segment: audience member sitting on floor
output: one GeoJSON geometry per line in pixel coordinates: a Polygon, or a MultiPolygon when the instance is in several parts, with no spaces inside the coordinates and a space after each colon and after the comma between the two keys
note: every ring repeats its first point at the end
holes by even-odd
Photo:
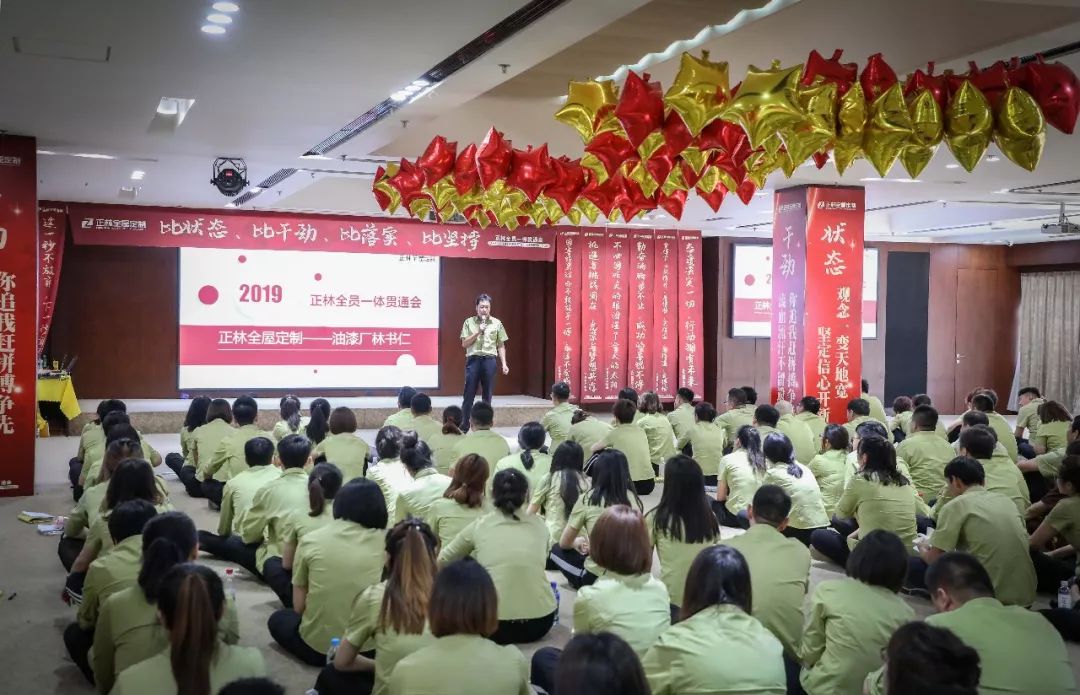
{"type": "Polygon", "coordinates": [[[645,431],[649,443],[650,453],[650,459],[655,473],[660,474],[665,462],[676,453],[675,446],[675,435],[670,421],[664,413],[662,404],[658,395],[651,390],[642,394],[639,405],[639,412],[641,416],[635,423],[645,431]]]}
{"type": "Polygon", "coordinates": [[[764,479],[767,464],[761,449],[760,435],[752,425],[744,425],[738,429],[732,451],[721,459],[717,483],[716,497],[712,507],[721,524],[729,527],[746,529],[750,526],[746,512],[754,495],[764,479]]]}
{"type": "Polygon", "coordinates": [[[367,479],[357,479],[342,487],[335,498],[333,507],[334,521],[309,533],[301,539],[294,559],[292,576],[293,606],[276,611],[268,619],[270,635],[288,652],[310,666],[324,666],[332,639],[343,634],[354,599],[358,593],[380,581],[384,564],[385,538],[388,516],[382,494],[377,485],[367,479]]]}
{"type": "MultiPolygon", "coordinates": [[[[192,434],[192,443],[189,457],[176,473],[189,496],[196,498],[204,498],[208,489],[216,489],[215,481],[222,484],[228,480],[229,470],[223,466],[224,460],[219,460],[217,469],[213,469],[214,458],[223,440],[235,432],[233,425],[233,410],[228,401],[224,399],[213,399],[207,411],[205,420],[192,434]]],[[[251,412],[246,401],[241,401],[242,416],[249,418],[251,412]]]]}
{"type": "Polygon", "coordinates": [[[748,395],[742,388],[732,388],[727,392],[726,411],[716,417],[715,423],[724,429],[725,441],[734,442],[740,427],[753,424],[755,406],[748,400],[748,395]]]}
{"type": "MultiPolygon", "coordinates": [[[[1022,473],[1016,465],[1011,462],[997,445],[995,430],[985,425],[969,426],[965,424],[958,441],[958,455],[977,459],[984,469],[985,483],[987,490],[1001,494],[1011,499],[1018,512],[1023,516],[1030,504],[1029,489],[1022,473]]],[[[939,518],[945,506],[952,497],[947,493],[938,498],[934,515],[939,518]]]]}
{"type": "Polygon", "coordinates": [[[771,432],[764,440],[763,453],[768,463],[768,467],[763,478],[763,484],[777,485],[792,499],[792,508],[789,514],[789,524],[783,531],[784,535],[795,538],[809,547],[814,530],[828,528],[830,519],[826,514],[820,489],[814,476],[808,469],[795,461],[792,444],[786,436],[778,432],[771,432]]]}
{"type": "Polygon", "coordinates": [[[315,446],[323,442],[330,430],[329,419],[332,414],[332,408],[330,402],[323,398],[312,399],[309,409],[309,420],[303,431],[304,436],[315,446]]]}
{"type": "Polygon", "coordinates": [[[386,535],[385,543],[386,563],[386,579],[363,590],[353,602],[349,619],[334,661],[322,670],[314,687],[320,695],[382,695],[386,692],[388,680],[398,660],[435,642],[427,623],[427,610],[436,572],[436,556],[438,540],[428,525],[419,519],[410,519],[397,523],[386,535]],[[374,650],[374,658],[361,654],[366,650],[374,650]]]}
{"type": "MultiPolygon", "coordinates": [[[[169,647],[168,637],[159,621],[157,603],[162,579],[175,565],[194,561],[198,554],[196,527],[190,517],[180,512],[166,512],[150,519],[142,529],[142,558],[136,585],[130,586],[118,592],[103,603],[95,631],[92,666],[98,692],[107,695],[121,671],[156,655],[169,647]]],[[[226,644],[236,644],[239,639],[239,623],[235,602],[227,600],[224,614],[218,625],[219,636],[226,644]]]]}
{"type": "Polygon", "coordinates": [[[526,422],[520,429],[517,437],[520,453],[507,455],[496,463],[494,467],[494,474],[509,468],[514,468],[520,471],[525,475],[529,482],[530,491],[535,491],[541,478],[549,473],[552,459],[548,449],[545,445],[546,432],[540,422],[526,422]]]}
{"type": "Polygon", "coordinates": [[[834,693],[859,693],[866,675],[882,666],[882,652],[894,630],[915,617],[913,609],[897,595],[904,581],[908,563],[908,553],[900,539],[888,531],[876,530],[863,537],[849,556],[846,568],[848,578],[821,582],[812,594],[799,652],[802,664],[801,685],[809,695],[830,695],[834,693]]]}
{"type": "Polygon", "coordinates": [[[550,398],[553,407],[546,412],[541,419],[542,426],[551,439],[550,450],[555,451],[562,442],[569,441],[573,415],[575,408],[569,401],[571,396],[570,386],[565,382],[558,382],[552,385],[550,392],[550,398]]]}
{"type": "Polygon", "coordinates": [[[860,398],[866,401],[870,408],[870,417],[883,425],[888,426],[888,420],[881,400],[875,396],[870,394],[870,384],[864,377],[861,381],[861,389],[860,398]]]}
{"type": "Polygon", "coordinates": [[[499,629],[498,612],[499,597],[490,575],[478,561],[466,558],[444,566],[437,574],[428,607],[428,622],[435,641],[398,661],[390,676],[388,692],[394,695],[428,695],[435,692],[444,695],[530,695],[528,664],[519,650],[514,645],[500,646],[489,638],[499,629]]]}
{"type": "Polygon", "coordinates": [[[193,460],[194,452],[194,430],[206,422],[206,414],[212,402],[211,398],[204,396],[198,396],[191,400],[182,426],[179,433],[180,443],[180,453],[170,453],[166,455],[164,461],[166,465],[178,475],[182,466],[186,465],[187,461],[193,460]]]}
{"type": "Polygon", "coordinates": [[[1055,401],[1048,401],[1039,407],[1038,414],[1040,421],[1037,433],[1030,438],[1031,447],[1037,456],[1057,449],[1064,448],[1068,442],[1068,434],[1072,418],[1068,411],[1059,403],[1055,401]]]}
{"type": "Polygon", "coordinates": [[[687,451],[701,467],[706,485],[716,485],[727,443],[724,429],[716,424],[717,413],[709,402],[700,402],[694,408],[694,423],[677,443],[676,448],[681,451],[687,451]]]}
{"type": "Polygon", "coordinates": [[[457,443],[464,435],[461,429],[462,421],[462,411],[460,407],[452,405],[444,409],[442,415],[442,427],[441,432],[431,436],[427,442],[432,451],[432,459],[438,471],[443,474],[449,475],[451,466],[455,463],[454,450],[457,443]]]}
{"type": "Polygon", "coordinates": [[[763,439],[771,433],[779,431],[776,428],[779,421],[780,414],[776,408],[768,404],[762,404],[754,408],[753,413],[753,426],[757,429],[759,434],[763,439]]]}
{"type": "MultiPolygon", "coordinates": [[[[204,475],[203,491],[205,496],[216,505],[220,505],[225,482],[247,469],[244,447],[249,440],[256,437],[271,438],[270,434],[264,432],[255,424],[258,416],[258,406],[254,399],[249,397],[240,397],[235,400],[232,407],[232,413],[238,427],[224,436],[213,454],[204,475]]],[[[284,440],[275,438],[273,442],[278,443],[284,440]]]]}
{"type": "Polygon", "coordinates": [[[333,502],[344,483],[342,473],[334,464],[321,463],[314,466],[308,476],[308,497],[309,509],[294,510],[286,514],[281,533],[281,557],[267,557],[263,565],[263,577],[267,584],[280,599],[284,607],[291,608],[293,604],[292,572],[297,548],[306,535],[329,524],[333,519],[333,502]]]}
{"type": "Polygon", "coordinates": [[[124,670],[117,677],[111,695],[141,695],[148,693],[175,695],[190,693],[194,695],[210,695],[218,692],[227,684],[239,679],[265,676],[266,668],[262,655],[257,649],[226,644],[221,638],[218,626],[225,614],[225,598],[222,581],[214,571],[204,566],[187,563],[172,568],[161,581],[157,603],[163,625],[169,636],[169,649],[124,670]]]}
{"type": "Polygon", "coordinates": [[[401,456],[401,460],[413,481],[410,487],[400,492],[397,500],[393,522],[397,522],[412,517],[430,521],[429,515],[432,505],[443,496],[453,479],[438,472],[431,461],[431,450],[425,442],[416,439],[416,433],[405,435],[401,456]]]}
{"type": "Polygon", "coordinates": [[[375,448],[379,460],[368,469],[367,478],[375,482],[382,491],[390,518],[394,517],[398,495],[412,485],[413,479],[400,459],[406,433],[395,426],[385,426],[376,435],[375,448]]]}
{"type": "Polygon", "coordinates": [[[695,421],[694,410],[695,393],[690,389],[685,387],[680,387],[676,392],[672,411],[666,415],[672,427],[673,434],[676,441],[681,440],[693,425],[695,421]]]}
{"type": "MultiPolygon", "coordinates": [[[[584,464],[584,453],[580,445],[572,441],[564,441],[553,453],[550,471],[540,479],[532,493],[529,513],[542,515],[548,528],[551,545],[557,544],[561,538],[570,513],[580,496],[588,490],[589,484],[583,470],[584,464]]],[[[548,569],[557,569],[553,565],[548,569]]]]}
{"type": "Polygon", "coordinates": [[[836,507],[845,489],[846,474],[850,440],[847,429],[838,424],[828,424],[823,431],[821,439],[821,452],[810,461],[808,467],[817,480],[826,512],[830,518],[834,515],[836,507]]]}
{"type": "Polygon", "coordinates": [[[279,404],[279,419],[272,429],[271,434],[275,442],[279,442],[287,436],[294,434],[301,434],[301,428],[306,427],[310,419],[301,415],[302,405],[298,397],[291,395],[281,397],[279,404]]]}
{"type": "Polygon", "coordinates": [[[775,407],[779,415],[779,419],[776,426],[776,430],[786,435],[792,441],[797,461],[804,465],[809,465],[810,461],[820,452],[819,442],[814,436],[812,431],[807,424],[795,419],[791,403],[781,400],[776,402],[775,407]]]}
{"type": "Polygon", "coordinates": [[[981,412],[987,416],[989,425],[996,435],[997,439],[1004,447],[1010,459],[1014,464],[1018,459],[1018,445],[1013,429],[1004,418],[994,410],[997,404],[997,397],[991,390],[987,389],[972,398],[972,406],[975,411],[981,412]]]}
{"type": "Polygon", "coordinates": [[[1036,435],[1040,424],[1038,413],[1038,408],[1047,401],[1042,398],[1038,388],[1030,386],[1019,389],[1017,396],[1018,409],[1014,433],[1018,443],[1019,454],[1024,458],[1033,458],[1035,453],[1029,442],[1029,438],[1036,435]]]}
{"type": "MultiPolygon", "coordinates": [[[[573,629],[575,634],[610,632],[625,640],[639,656],[643,655],[670,625],[670,599],[665,585],[651,575],[652,549],[645,523],[640,512],[618,504],[609,508],[600,516],[592,535],[592,556],[603,572],[595,584],[581,588],[575,600],[573,629]]],[[[562,650],[546,646],[534,654],[531,665],[531,682],[548,692],[553,691],[556,669],[562,650]]],[[[705,513],[712,519],[712,514],[706,508],[705,513]]]]}
{"type": "Polygon", "coordinates": [[[820,402],[817,398],[810,396],[805,396],[795,405],[796,419],[805,423],[811,430],[816,440],[821,440],[824,434],[825,428],[828,423],[824,418],[820,416],[820,402]]]}
{"type": "MultiPolygon", "coordinates": [[[[1057,490],[1064,497],[1052,509],[1030,538],[1038,589],[1039,593],[1056,593],[1061,583],[1073,579],[1076,575],[1077,560],[1076,549],[1080,547],[1080,456],[1070,456],[1065,458],[1058,475],[1057,490]],[[1064,542],[1050,552],[1043,552],[1059,536],[1064,542]]],[[[1040,426],[1040,433],[1044,427],[1045,421],[1040,426]]]]}
{"type": "Polygon", "coordinates": [[[650,494],[655,488],[655,474],[652,468],[650,450],[647,436],[641,428],[633,424],[638,411],[633,401],[624,398],[617,401],[612,410],[616,423],[615,427],[608,432],[601,441],[593,446],[593,453],[608,448],[621,452],[626,458],[633,486],[637,495],[642,496],[650,494]]]}
{"type": "Polygon", "coordinates": [[[427,443],[430,438],[441,432],[443,425],[432,417],[432,407],[431,398],[425,393],[419,392],[410,400],[410,411],[412,418],[410,429],[416,433],[420,441],[427,443]]]}
{"type": "Polygon", "coordinates": [[[567,644],[560,657],[555,676],[555,686],[551,693],[617,693],[621,695],[650,695],[650,689],[638,656],[624,640],[609,632],[601,632],[593,634],[577,634],[567,644]]]}
{"type": "MultiPolygon", "coordinates": [[[[105,436],[106,444],[119,438],[133,438],[138,439],[146,461],[155,468],[162,464],[162,457],[149,443],[131,424],[128,413],[120,411],[114,411],[105,416],[102,422],[102,428],[105,436]],[[119,430],[125,433],[121,435],[115,430],[119,430]]],[[[99,456],[93,459],[88,459],[86,465],[82,468],[77,484],[80,497],[83,489],[100,483],[100,470],[103,460],[103,456],[99,456]]]]}
{"type": "Polygon", "coordinates": [[[345,483],[357,478],[364,477],[371,459],[370,448],[366,442],[356,435],[357,427],[356,415],[349,407],[338,407],[331,412],[328,424],[330,434],[314,447],[313,458],[316,463],[331,462],[339,468],[345,483]]]}
{"type": "Polygon", "coordinates": [[[570,586],[576,589],[595,582],[600,570],[589,557],[589,534],[605,508],[618,504],[636,507],[639,511],[644,509],[633,489],[625,456],[619,450],[607,449],[599,452],[591,459],[588,474],[591,479],[591,489],[579,497],[571,510],[564,530],[558,544],[552,547],[550,557],[569,582],[570,586]]]}
{"type": "Polygon", "coordinates": [[[468,454],[480,454],[493,467],[504,458],[510,455],[510,449],[505,439],[499,434],[493,430],[495,415],[493,408],[488,404],[482,401],[472,406],[470,428],[467,434],[455,443],[453,459],[456,460],[468,454]]]}
{"type": "Polygon", "coordinates": [[[939,414],[932,406],[923,405],[916,408],[911,415],[907,437],[896,447],[897,457],[903,459],[911,475],[912,482],[918,492],[928,504],[933,504],[944,485],[944,466],[955,457],[955,453],[945,438],[941,437],[937,430],[940,423],[939,414]]]}
{"type": "Polygon", "coordinates": [[[109,532],[114,544],[113,550],[96,560],[90,565],[77,615],[77,622],[70,624],[64,633],[64,642],[72,659],[89,681],[93,683],[94,679],[89,663],[89,653],[93,642],[95,628],[103,603],[114,594],[135,584],[139,571],[140,548],[142,543],[141,534],[146,523],[157,514],[152,504],[144,500],[132,500],[117,505],[108,519],[109,532]]]}
{"type": "Polygon", "coordinates": [[[267,678],[243,678],[231,682],[221,689],[217,695],[286,695],[284,688],[267,678]]]}
{"type": "Polygon", "coordinates": [[[577,408],[572,417],[570,435],[570,440],[579,444],[590,457],[596,445],[605,438],[613,427],[599,418],[594,417],[587,411],[577,408]]]}
{"type": "Polygon", "coordinates": [[[482,456],[469,453],[450,468],[451,480],[441,498],[434,501],[428,511],[428,522],[438,539],[440,547],[445,547],[467,526],[491,509],[485,494],[489,475],[489,466],[482,456]]]}
{"type": "Polygon", "coordinates": [[[397,402],[397,407],[400,409],[386,418],[383,423],[382,427],[394,426],[404,431],[412,429],[412,422],[413,416],[411,406],[412,399],[418,393],[417,390],[409,386],[404,386],[398,391],[397,402]]]}
{"type": "Polygon", "coordinates": [[[1080,416],[1076,416],[1073,420],[1065,436],[1066,442],[1064,447],[1055,449],[1028,459],[1020,458],[1017,463],[1028,485],[1031,496],[1033,502],[1040,500],[1042,496],[1054,493],[1054,487],[1058,472],[1065,456],[1074,454],[1073,448],[1080,439],[1080,416]]]}
{"type": "Polygon", "coordinates": [[[885,429],[888,441],[893,442],[892,433],[888,431],[886,423],[870,416],[871,408],[869,402],[861,398],[857,398],[848,402],[847,407],[847,416],[848,422],[843,426],[848,430],[849,436],[854,441],[857,429],[862,423],[869,422],[878,422],[885,429]]]}
{"type": "Polygon", "coordinates": [[[670,458],[665,465],[663,490],[660,502],[646,517],[651,547],[655,547],[660,563],[660,578],[667,589],[674,616],[682,605],[686,576],[693,561],[700,551],[720,541],[719,523],[703,490],[703,477],[701,468],[693,458],[680,454],[670,458]]]}
{"type": "Polygon", "coordinates": [[[96,460],[103,459],[106,446],[106,433],[104,427],[104,420],[112,412],[117,411],[126,413],[126,405],[123,401],[115,399],[106,399],[99,402],[95,412],[96,417],[85,425],[81,431],[79,445],[76,455],[69,462],[69,478],[73,491],[74,502],[78,502],[84,488],[80,482],[83,467],[96,460]]]}
{"type": "Polygon", "coordinates": [[[965,644],[950,630],[919,622],[912,622],[898,628],[891,638],[885,650],[885,693],[935,693],[941,695],[978,695],[981,671],[979,654],[965,644]]]}
{"type": "Polygon", "coordinates": [[[663,633],[641,660],[653,695],[672,695],[695,692],[724,693],[785,693],[785,676],[782,645],[751,613],[753,609],[750,570],[741,553],[733,548],[721,545],[709,547],[701,552],[690,567],[679,621],[663,633]]]}
{"type": "Polygon", "coordinates": [[[895,444],[901,443],[907,436],[910,430],[910,425],[913,414],[913,410],[914,406],[911,398],[906,396],[899,396],[894,399],[893,404],[893,408],[894,416],[888,420],[888,429],[893,435],[895,444]]]}
{"type": "Polygon", "coordinates": [[[542,519],[537,516],[526,514],[525,506],[528,500],[528,482],[524,474],[515,469],[507,469],[495,474],[492,495],[492,510],[464,528],[439,554],[439,565],[447,565],[467,556],[475,558],[489,573],[498,593],[498,629],[490,638],[500,644],[534,642],[543,638],[553,625],[556,615],[555,599],[544,570],[549,550],[549,533],[542,519]]]}

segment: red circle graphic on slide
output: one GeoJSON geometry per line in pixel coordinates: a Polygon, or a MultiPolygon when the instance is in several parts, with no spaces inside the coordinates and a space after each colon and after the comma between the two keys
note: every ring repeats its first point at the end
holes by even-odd
{"type": "Polygon", "coordinates": [[[752,286],[755,282],[755,277],[751,274],[747,274],[744,279],[744,283],[748,286],[752,286]]]}
{"type": "Polygon", "coordinates": [[[239,255],[237,261],[242,264],[247,262],[247,257],[244,255],[239,255]]]}
{"type": "Polygon", "coordinates": [[[198,292],[198,298],[203,304],[210,305],[216,303],[219,298],[219,292],[214,286],[208,285],[204,285],[198,292]]]}
{"type": "Polygon", "coordinates": [[[323,277],[321,273],[316,273],[314,276],[314,280],[317,281],[321,281],[323,277]]]}

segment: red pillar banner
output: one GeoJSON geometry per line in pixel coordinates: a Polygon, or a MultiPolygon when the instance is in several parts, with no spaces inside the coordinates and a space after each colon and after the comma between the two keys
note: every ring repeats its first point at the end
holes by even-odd
{"type": "Polygon", "coordinates": [[[652,230],[634,230],[631,235],[629,286],[629,302],[628,327],[630,340],[628,358],[628,385],[641,393],[651,389],[653,384],[651,339],[653,320],[653,294],[654,234],[652,230]]]}
{"type": "Polygon", "coordinates": [[[32,495],[34,491],[34,456],[36,425],[36,373],[37,251],[36,146],[33,138],[0,135],[0,453],[0,496],[32,495]]]}
{"type": "Polygon", "coordinates": [[[794,403],[804,395],[803,378],[803,326],[807,271],[806,244],[806,217],[805,188],[780,189],[774,196],[772,267],[772,279],[771,374],[770,395],[772,403],[782,399],[794,403]]]}
{"type": "Polygon", "coordinates": [[[703,376],[703,351],[704,343],[702,292],[701,251],[702,244],[700,232],[679,232],[678,247],[678,315],[679,387],[689,388],[697,393],[702,392],[703,376]]]}
{"type": "Polygon", "coordinates": [[[600,401],[604,371],[606,367],[604,340],[606,319],[604,309],[603,276],[606,272],[606,243],[604,230],[585,230],[582,235],[583,249],[581,275],[583,279],[583,292],[581,312],[581,338],[580,347],[582,355],[580,396],[581,402],[600,401]]]}
{"type": "Polygon", "coordinates": [[[578,229],[560,231],[556,244],[556,270],[557,280],[555,368],[555,380],[567,382],[571,388],[571,399],[576,402],[579,398],[581,387],[581,350],[582,336],[581,325],[582,263],[582,235],[578,229]]]}
{"type": "Polygon", "coordinates": [[[677,233],[672,230],[656,230],[654,245],[654,274],[653,381],[653,388],[662,400],[674,399],[678,374],[678,286],[678,262],[677,233]]]}
{"type": "Polygon", "coordinates": [[[627,360],[629,336],[628,324],[628,289],[630,234],[628,229],[608,229],[606,236],[607,260],[603,267],[603,295],[606,299],[607,320],[605,326],[606,362],[602,387],[602,396],[605,401],[616,400],[619,390],[627,384],[627,360]]]}
{"type": "Polygon", "coordinates": [[[805,377],[809,393],[821,400],[821,415],[830,422],[841,423],[846,419],[846,402],[860,393],[862,328],[861,315],[865,200],[865,190],[857,187],[807,187],[806,192],[807,221],[806,232],[806,306],[804,336],[805,377]]]}
{"type": "Polygon", "coordinates": [[[47,205],[39,208],[38,231],[38,253],[39,259],[38,282],[38,320],[37,353],[41,357],[50,328],[54,309],[65,243],[67,213],[63,207],[47,205]]]}

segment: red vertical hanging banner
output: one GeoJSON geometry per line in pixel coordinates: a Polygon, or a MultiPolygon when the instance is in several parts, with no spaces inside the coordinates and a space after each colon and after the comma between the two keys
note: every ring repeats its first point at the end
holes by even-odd
{"type": "Polygon", "coordinates": [[[631,234],[630,246],[628,331],[630,340],[628,355],[628,385],[640,393],[653,388],[652,357],[653,295],[654,234],[652,230],[633,230],[631,234]]]}
{"type": "Polygon", "coordinates": [[[607,304],[607,319],[605,327],[606,364],[602,388],[602,396],[605,401],[615,401],[619,391],[627,382],[627,360],[629,336],[628,325],[628,284],[630,249],[630,233],[628,229],[609,229],[606,234],[607,260],[604,265],[603,280],[604,294],[607,304]]]}
{"type": "Polygon", "coordinates": [[[36,147],[34,138],[0,135],[0,453],[0,496],[26,496],[34,493],[34,456],[36,427],[37,261],[37,202],[36,147]]]}
{"type": "Polygon", "coordinates": [[[680,231],[678,235],[678,329],[677,333],[678,347],[678,386],[688,388],[698,393],[702,392],[703,380],[703,308],[701,260],[701,233],[697,231],[680,231]]]}
{"type": "Polygon", "coordinates": [[[654,240],[654,261],[653,366],[653,388],[662,400],[672,400],[675,394],[678,371],[678,286],[678,262],[677,233],[672,230],[656,230],[654,240]]]}
{"type": "Polygon", "coordinates": [[[805,361],[804,378],[809,386],[807,392],[821,400],[821,415],[830,422],[841,423],[846,419],[846,402],[860,394],[862,329],[861,313],[864,233],[865,190],[857,187],[807,187],[806,192],[807,219],[806,236],[806,268],[805,361]]]}
{"type": "Polygon", "coordinates": [[[555,380],[565,382],[571,386],[571,399],[576,402],[580,397],[581,349],[582,244],[581,232],[577,229],[560,230],[556,243],[556,271],[557,283],[555,351],[555,380]]]}
{"type": "Polygon", "coordinates": [[[67,213],[65,207],[47,204],[38,208],[38,255],[39,259],[38,282],[38,318],[37,355],[41,356],[51,325],[62,262],[65,242],[67,213]]]}
{"type": "Polygon", "coordinates": [[[579,393],[581,402],[594,402],[602,400],[602,387],[606,366],[606,357],[604,340],[606,319],[603,275],[607,274],[606,247],[606,235],[603,229],[587,229],[582,232],[581,276],[583,281],[581,300],[581,337],[580,341],[581,363],[581,380],[579,393]]]}
{"type": "Polygon", "coordinates": [[[803,187],[779,190],[774,194],[772,292],[772,319],[770,347],[771,367],[770,397],[772,402],[783,400],[795,403],[804,395],[803,378],[803,336],[807,269],[806,246],[806,193],[803,187]]]}

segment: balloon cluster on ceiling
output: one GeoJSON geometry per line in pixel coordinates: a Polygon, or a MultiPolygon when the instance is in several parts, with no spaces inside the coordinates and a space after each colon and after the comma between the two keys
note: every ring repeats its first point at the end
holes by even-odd
{"type": "Polygon", "coordinates": [[[378,169],[373,190],[381,209],[393,212],[401,205],[418,218],[433,211],[443,220],[457,212],[481,228],[493,224],[512,229],[530,221],[539,226],[567,218],[572,222],[630,219],[661,207],[678,220],[692,189],[716,212],[729,192],[746,203],[777,169],[789,177],[806,162],[821,169],[831,157],[841,176],[857,158],[865,157],[884,178],[898,159],[911,178],[919,176],[943,141],[960,165],[972,172],[993,140],[1008,160],[1029,171],[1036,168],[1044,148],[1046,123],[1071,135],[1080,112],[1080,79],[1062,63],[1000,61],[983,70],[971,63],[968,73],[935,75],[933,62],[900,80],[880,53],[870,57],[860,73],[856,63],[842,63],[839,49],[829,59],[812,50],[805,64],[782,68],[778,62],[764,70],[751,66],[740,84],[730,88],[728,64],[684,53],[675,80],[665,94],[660,84],[631,71],[620,91],[611,81],[571,82],[566,103],[554,116],[577,131],[585,145],[581,159],[550,155],[547,145],[517,149],[493,127],[480,145],[470,144],[458,153],[457,144],[437,135],[420,158],[378,169]]]}

